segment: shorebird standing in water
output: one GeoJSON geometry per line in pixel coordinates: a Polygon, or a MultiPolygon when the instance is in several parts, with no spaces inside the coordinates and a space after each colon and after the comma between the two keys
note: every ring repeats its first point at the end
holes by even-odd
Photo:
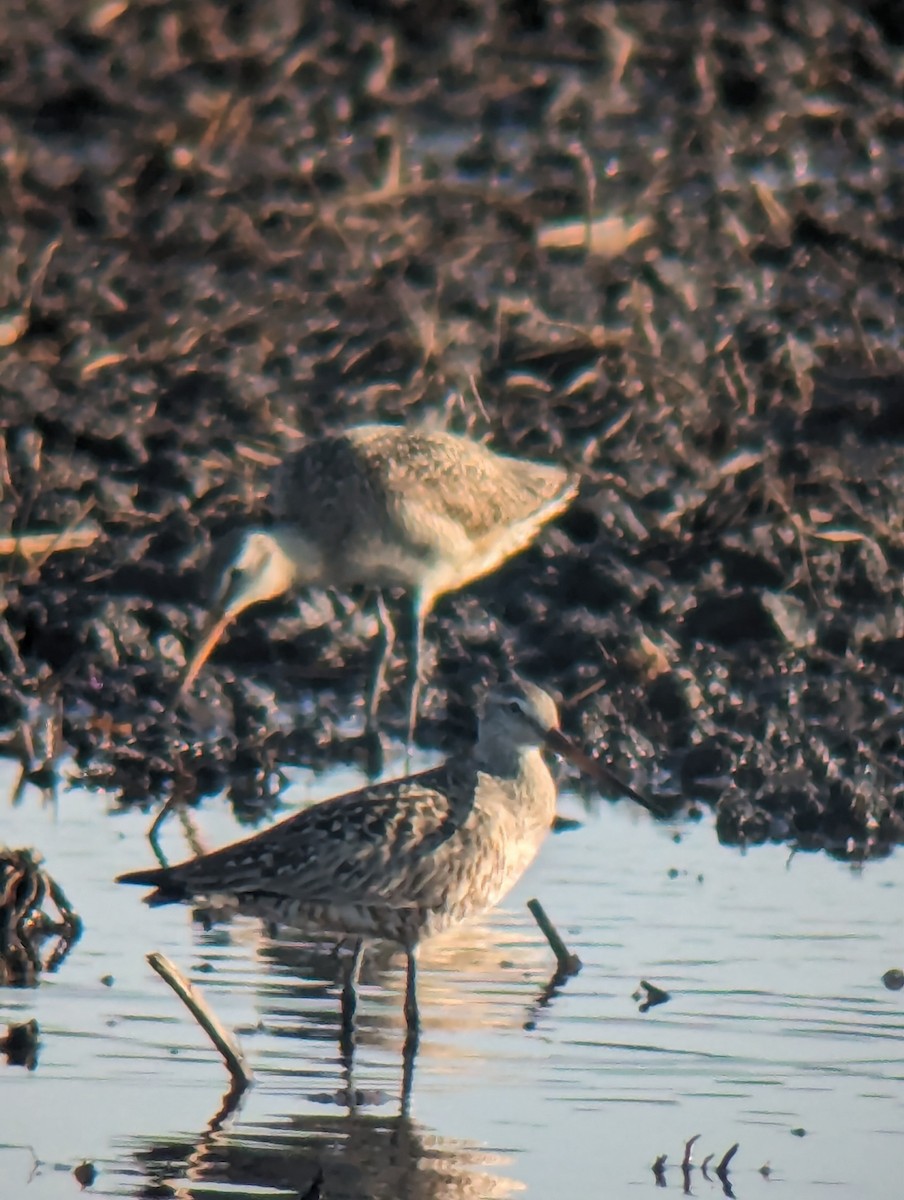
{"type": "MultiPolygon", "coordinates": [[[[230,622],[246,608],[297,587],[400,586],[411,592],[413,620],[407,745],[412,744],[421,680],[425,620],[439,597],[487,574],[530,543],[543,525],[566,508],[577,492],[577,481],[564,468],[500,456],[484,445],[457,435],[373,424],[314,439],[288,459],[280,473],[274,497],[276,524],[271,528],[242,530],[217,549],[216,558],[228,562],[199,642],[179,683],[178,700],[184,696],[230,622]]],[[[394,632],[381,595],[377,604],[384,646],[372,679],[367,704],[368,728],[373,728],[387,664],[394,644],[394,632]]]]}
{"type": "Polygon", "coordinates": [[[492,907],[509,891],[534,858],[554,819],[557,787],[540,751],[545,747],[568,758],[590,776],[605,781],[608,775],[559,732],[557,708],[549,695],[533,684],[502,685],[489,694],[475,747],[430,770],[323,801],[250,838],[170,868],[143,870],[121,876],[119,881],[155,887],[147,902],[154,905],[212,896],[229,899],[238,910],[316,934],[356,938],[355,952],[342,989],[343,1030],[350,1030],[355,1006],[355,985],[365,936],[399,943],[408,955],[405,1012],[410,1041],[416,1042],[419,1022],[416,995],[416,948],[422,939],[492,907]]]}

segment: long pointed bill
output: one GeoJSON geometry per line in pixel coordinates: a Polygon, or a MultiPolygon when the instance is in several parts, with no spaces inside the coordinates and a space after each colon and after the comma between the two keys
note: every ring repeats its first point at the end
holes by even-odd
{"type": "Polygon", "coordinates": [[[551,729],[546,733],[545,743],[550,750],[571,762],[583,774],[608,790],[614,788],[626,795],[655,815],[665,815],[662,809],[597,760],[589,758],[563,734],[557,729],[551,729]]]}
{"type": "Polygon", "coordinates": [[[235,615],[234,611],[221,605],[214,610],[206,623],[198,646],[187,664],[179,683],[174,702],[176,704],[180,703],[191,687],[205,663],[235,615]]]}

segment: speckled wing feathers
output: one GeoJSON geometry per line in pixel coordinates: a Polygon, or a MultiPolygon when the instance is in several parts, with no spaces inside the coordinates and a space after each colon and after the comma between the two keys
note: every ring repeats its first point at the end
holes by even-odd
{"type": "Polygon", "coordinates": [[[442,902],[448,889],[450,860],[472,857],[484,835],[484,821],[475,800],[475,792],[499,786],[469,765],[448,763],[403,782],[391,781],[318,804],[245,841],[168,869],[144,874],[143,881],[165,890],[169,887],[197,895],[217,893],[282,896],[310,904],[325,903],[335,906],[361,904],[405,908],[442,902]]]}
{"type": "MultiPolygon", "coordinates": [[[[426,435],[410,436],[406,442],[404,456],[384,458],[386,495],[397,518],[406,524],[405,510],[415,505],[424,511],[454,521],[471,540],[479,539],[503,526],[512,525],[544,510],[561,496],[563,504],[573,491],[567,472],[556,466],[540,465],[499,456],[483,445],[465,439],[426,435]]],[[[380,450],[379,442],[367,450],[380,450]]]]}
{"type": "Polygon", "coordinates": [[[468,545],[500,530],[530,520],[531,532],[567,505],[578,485],[562,467],[538,464],[500,456],[482,444],[444,433],[415,433],[389,426],[360,426],[337,436],[319,438],[288,459],[277,481],[274,500],[278,518],[304,521],[310,530],[325,531],[331,540],[359,539],[373,531],[415,548],[420,545],[426,558],[436,551],[438,538],[445,545],[460,539],[459,553],[465,553],[468,545]]]}

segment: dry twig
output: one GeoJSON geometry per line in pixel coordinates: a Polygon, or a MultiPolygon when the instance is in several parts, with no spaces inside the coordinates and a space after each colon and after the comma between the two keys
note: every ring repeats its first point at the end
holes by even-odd
{"type": "Polygon", "coordinates": [[[157,951],[147,955],[147,961],[180,998],[220,1053],[231,1075],[236,1087],[243,1090],[253,1082],[253,1077],[237,1041],[224,1027],[208,1004],[193,986],[166,956],[157,951]]]}
{"type": "Polygon", "coordinates": [[[0,536],[0,556],[6,557],[16,555],[28,558],[51,554],[56,552],[87,548],[97,540],[101,532],[97,525],[87,524],[60,531],[0,536]]]}
{"type": "Polygon", "coordinates": [[[536,898],[527,901],[527,906],[550,945],[556,958],[558,966],[558,975],[567,976],[578,974],[583,964],[578,956],[570,952],[540,903],[536,898]]]}

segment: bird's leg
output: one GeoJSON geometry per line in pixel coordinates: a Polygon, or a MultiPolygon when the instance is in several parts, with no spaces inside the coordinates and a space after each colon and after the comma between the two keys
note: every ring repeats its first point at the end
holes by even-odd
{"type": "Polygon", "coordinates": [[[410,755],[414,745],[414,736],[418,713],[418,705],[422,678],[424,641],[424,630],[427,612],[430,606],[430,598],[418,590],[414,597],[413,624],[409,668],[411,675],[411,686],[409,704],[407,740],[407,750],[410,755]]]}
{"type": "Polygon", "coordinates": [[[362,964],[364,943],[362,938],[356,938],[350,962],[344,974],[341,998],[340,1048],[343,1059],[350,1065],[354,1046],[354,1020],[357,1004],[357,994],[356,990],[362,964]]]}
{"type": "Polygon", "coordinates": [[[419,1043],[420,1022],[416,997],[416,947],[407,948],[406,993],[404,1007],[406,1022],[406,1034],[403,1050],[403,1072],[401,1106],[402,1115],[407,1115],[409,1110],[415,1064],[419,1043]]]}
{"type": "Polygon", "coordinates": [[[380,642],[376,664],[372,677],[366,703],[366,731],[371,732],[377,729],[377,715],[380,698],[385,682],[388,665],[395,642],[395,629],[388,612],[382,590],[376,590],[376,612],[380,633],[380,642]]]}
{"type": "Polygon", "coordinates": [[[342,1018],[345,1025],[352,1026],[357,1004],[357,995],[356,990],[363,958],[363,938],[358,937],[354,941],[353,949],[348,968],[344,973],[342,993],[342,1018]]]}
{"type": "Polygon", "coordinates": [[[406,992],[404,1006],[404,1013],[406,1020],[408,1038],[413,1038],[416,1042],[419,1036],[419,1014],[416,995],[416,948],[407,948],[406,992]]]}
{"type": "Polygon", "coordinates": [[[404,1117],[409,1116],[418,1044],[416,1037],[414,1040],[406,1036],[403,1053],[403,1069],[400,1110],[400,1114],[404,1117]]]}

